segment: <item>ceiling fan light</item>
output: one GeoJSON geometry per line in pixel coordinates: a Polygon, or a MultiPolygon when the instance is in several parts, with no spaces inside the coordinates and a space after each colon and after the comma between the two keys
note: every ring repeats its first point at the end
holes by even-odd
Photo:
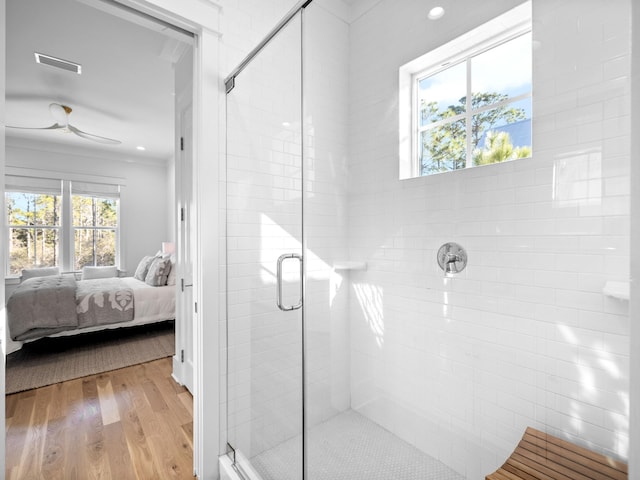
{"type": "Polygon", "coordinates": [[[60,104],[54,103],[49,104],[49,109],[52,116],[58,124],[66,126],[68,123],[68,116],[72,110],[71,108],[60,104]]]}

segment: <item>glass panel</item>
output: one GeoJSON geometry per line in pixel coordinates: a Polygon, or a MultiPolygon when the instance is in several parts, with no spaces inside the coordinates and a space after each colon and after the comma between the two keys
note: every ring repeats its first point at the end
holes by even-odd
{"type": "MultiPolygon", "coordinates": [[[[316,0],[305,9],[304,22],[304,50],[305,54],[304,85],[305,100],[304,205],[305,304],[303,308],[305,340],[305,480],[353,479],[344,465],[360,465],[360,458],[350,455],[329,437],[322,435],[328,422],[351,413],[351,400],[349,350],[350,321],[348,299],[351,294],[348,271],[335,269],[336,265],[349,258],[347,238],[349,230],[346,212],[349,132],[346,107],[349,102],[349,82],[345,81],[349,67],[349,26],[333,14],[326,2],[316,0]],[[333,455],[326,455],[328,445],[333,455]]],[[[364,449],[367,439],[363,436],[353,436],[351,431],[341,431],[345,441],[364,449]]]]}
{"type": "Polygon", "coordinates": [[[9,225],[37,225],[60,226],[61,197],[58,195],[35,193],[11,192],[6,192],[5,196],[6,201],[9,225]]]}
{"type": "Polygon", "coordinates": [[[527,98],[520,101],[507,104],[500,107],[482,112],[472,116],[472,138],[473,160],[474,165],[483,165],[521,158],[531,157],[532,152],[531,145],[531,98],[527,98]]]}
{"type": "Polygon", "coordinates": [[[58,229],[28,228],[10,228],[9,231],[10,240],[9,245],[9,275],[19,275],[22,269],[29,268],[55,266],[58,264],[59,256],[58,248],[59,244],[59,234],[58,229]]]}
{"type": "Polygon", "coordinates": [[[116,234],[115,230],[105,229],[75,229],[74,236],[74,270],[81,270],[83,266],[110,266],[115,265],[116,249],[116,234]]]}
{"type": "Polygon", "coordinates": [[[466,164],[466,127],[465,120],[463,119],[438,126],[421,132],[419,146],[421,175],[425,175],[465,168],[466,164]]]}
{"type": "Polygon", "coordinates": [[[73,221],[73,226],[108,226],[117,227],[117,200],[112,198],[101,198],[88,196],[72,195],[73,221]]]}
{"type": "Polygon", "coordinates": [[[471,72],[472,80],[471,84],[473,95],[473,109],[477,108],[483,105],[487,105],[530,92],[532,88],[531,84],[532,72],[531,33],[527,33],[487,51],[471,59],[471,72]]]}
{"type": "MultiPolygon", "coordinates": [[[[263,480],[302,480],[302,310],[282,311],[277,306],[277,260],[283,254],[302,254],[301,149],[301,22],[299,14],[266,46],[236,78],[235,87],[227,96],[227,393],[227,441],[235,452],[236,465],[245,472],[256,471],[263,480]]],[[[300,299],[300,264],[295,258],[283,262],[282,301],[284,305],[296,305],[300,299]]]]}
{"type": "Polygon", "coordinates": [[[434,75],[418,80],[419,125],[423,126],[464,112],[466,99],[466,63],[460,63],[434,75]]]}

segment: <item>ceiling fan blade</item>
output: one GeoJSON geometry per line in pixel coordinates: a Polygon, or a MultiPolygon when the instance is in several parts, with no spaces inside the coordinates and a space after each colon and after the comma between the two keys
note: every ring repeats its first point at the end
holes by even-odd
{"type": "Polygon", "coordinates": [[[48,127],[23,127],[6,125],[6,128],[20,129],[31,130],[45,130],[62,129],[66,127],[57,123],[54,124],[48,127]]]}
{"type": "Polygon", "coordinates": [[[67,127],[70,131],[83,138],[94,141],[99,143],[116,145],[117,144],[121,144],[121,141],[84,132],[69,124],[68,123],[67,127]]]}

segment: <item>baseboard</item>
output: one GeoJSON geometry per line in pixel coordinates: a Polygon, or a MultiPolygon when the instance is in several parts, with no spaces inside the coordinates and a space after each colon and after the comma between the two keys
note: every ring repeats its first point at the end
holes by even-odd
{"type": "Polygon", "coordinates": [[[184,386],[184,382],[182,380],[183,376],[182,367],[183,364],[178,356],[174,355],[172,358],[172,373],[171,375],[175,382],[179,384],[180,386],[184,386]]]}

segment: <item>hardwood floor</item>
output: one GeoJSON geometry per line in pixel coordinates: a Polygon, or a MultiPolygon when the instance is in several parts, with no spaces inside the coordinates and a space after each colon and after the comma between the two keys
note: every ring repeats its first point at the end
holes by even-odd
{"type": "Polygon", "coordinates": [[[117,480],[140,479],[192,479],[192,425],[193,411],[191,394],[171,378],[172,358],[160,360],[6,396],[6,479],[58,479],[63,480],[110,479],[117,480]]]}

